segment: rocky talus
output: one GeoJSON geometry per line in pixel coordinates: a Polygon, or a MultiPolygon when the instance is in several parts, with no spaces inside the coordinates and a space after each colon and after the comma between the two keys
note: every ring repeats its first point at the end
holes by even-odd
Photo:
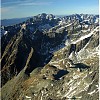
{"type": "Polygon", "coordinates": [[[66,16],[62,18],[57,18],[51,14],[51,15],[46,16],[48,15],[44,14],[38,15],[33,17],[25,22],[21,23],[20,22],[20,28],[18,24],[17,27],[14,34],[13,32],[12,35],[9,35],[11,31],[11,27],[6,27],[8,31],[9,28],[9,33],[3,36],[2,35],[1,42],[5,45],[2,45],[1,51],[1,69],[2,81],[1,96],[2,100],[99,100],[99,28],[98,23],[96,23],[94,19],[98,18],[96,17],[98,16],[93,16],[89,17],[90,15],[78,15],[79,14],[74,15],[66,16]],[[91,19],[93,21],[87,20],[91,18],[91,19]],[[83,19],[82,20],[82,16],[85,18],[83,19]]]}

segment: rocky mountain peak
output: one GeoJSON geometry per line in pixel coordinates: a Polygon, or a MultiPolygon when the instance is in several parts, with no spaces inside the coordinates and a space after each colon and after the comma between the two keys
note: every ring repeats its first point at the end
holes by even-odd
{"type": "Polygon", "coordinates": [[[16,100],[16,99],[20,100],[24,99],[37,100],[51,100],[63,100],[72,99],[87,100],[85,99],[92,100],[97,100],[99,95],[98,81],[99,73],[98,69],[99,67],[99,28],[98,17],[97,15],[79,14],[75,14],[62,17],[57,17],[53,16],[55,15],[42,13],[27,20],[21,23],[11,26],[2,27],[2,30],[7,31],[7,34],[2,33],[1,42],[1,63],[2,85],[2,94],[1,96],[3,100],[16,100]]]}

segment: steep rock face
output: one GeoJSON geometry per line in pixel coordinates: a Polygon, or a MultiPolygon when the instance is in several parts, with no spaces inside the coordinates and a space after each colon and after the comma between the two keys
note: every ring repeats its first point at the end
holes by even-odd
{"type": "Polygon", "coordinates": [[[5,50],[5,48],[13,36],[19,32],[20,28],[20,27],[16,25],[17,26],[12,26],[4,27],[1,29],[1,33],[4,34],[0,37],[2,37],[1,40],[1,54],[3,54],[5,50]],[[4,29],[7,34],[2,33],[2,29],[3,31],[4,29]]]}
{"type": "MultiPolygon", "coordinates": [[[[27,73],[28,75],[34,68],[38,67],[42,67],[49,62],[49,59],[53,56],[52,52],[60,48],[61,48],[60,45],[62,46],[62,45],[64,46],[65,37],[67,34],[67,32],[66,31],[62,31],[62,33],[55,33],[56,35],[54,37],[50,36],[47,35],[42,33],[41,31],[37,30],[33,33],[31,34],[27,29],[25,24],[23,24],[19,32],[12,37],[11,40],[10,40],[5,48],[4,53],[2,55],[2,60],[1,58],[2,66],[2,85],[3,85],[9,80],[16,75],[25,67],[25,63],[27,59],[29,53],[31,49],[31,46],[34,50],[34,53],[31,58],[29,64],[30,62],[29,67],[27,73]]],[[[53,34],[52,32],[51,36],[53,34]]]]}
{"type": "MultiPolygon", "coordinates": [[[[99,72],[99,56],[98,52],[99,48],[99,30],[98,23],[94,24],[95,20],[93,16],[94,22],[88,21],[87,23],[83,20],[88,19],[88,15],[73,15],[60,19],[59,25],[57,25],[45,31],[41,31],[37,28],[34,32],[29,30],[30,26],[29,24],[27,25],[26,23],[22,24],[21,28],[18,33],[13,36],[5,48],[5,50],[3,54],[2,55],[2,69],[1,71],[3,76],[2,79],[3,80],[2,87],[2,95],[1,95],[3,100],[9,100],[13,99],[16,100],[16,99],[20,100],[24,99],[25,100],[29,99],[32,100],[65,100],[69,99],[90,100],[97,100],[99,95],[99,86],[98,82],[99,72]],[[76,20],[77,19],[79,19],[75,22],[71,20],[76,20]],[[82,24],[82,28],[80,25],[80,22],[82,24]],[[92,27],[91,25],[92,22],[92,27]],[[6,76],[9,75],[8,77],[6,76]],[[13,87],[8,87],[11,86],[13,87]]],[[[35,18],[35,22],[35,23],[39,24],[36,20],[37,18],[42,24],[42,18],[44,19],[48,16],[44,14],[42,16],[40,15],[35,18]]],[[[33,18],[29,20],[31,20],[31,24],[33,22],[33,18]]],[[[51,19],[54,18],[49,16],[51,19]]]]}
{"type": "Polygon", "coordinates": [[[2,68],[2,72],[1,70],[2,74],[2,83],[3,81],[2,85],[4,83],[13,77],[13,76],[18,74],[22,69],[23,68],[24,68],[27,57],[29,52],[30,52],[31,46],[31,42],[29,39],[28,42],[25,38],[24,34],[23,33],[19,33],[15,35],[14,36],[11,40],[6,47],[4,52],[2,56],[2,62],[1,60],[2,64],[1,62],[2,68]]]}
{"type": "MultiPolygon", "coordinates": [[[[82,100],[87,99],[91,100],[94,99],[98,99],[98,72],[99,64],[98,66],[99,61],[98,56],[98,44],[94,50],[90,52],[89,51],[87,57],[82,55],[86,49],[87,50],[92,48],[88,46],[92,42],[91,39],[95,40],[96,43],[98,41],[96,37],[98,37],[98,30],[97,32],[93,34],[89,40],[85,45],[83,49],[82,47],[78,52],[74,50],[71,52],[77,52],[73,55],[68,53],[69,52],[72,45],[72,44],[69,45],[54,53],[54,55],[52,59],[47,65],[42,68],[37,68],[30,73],[30,78],[29,76],[22,81],[22,83],[21,83],[15,87],[14,87],[16,90],[18,94],[14,94],[16,93],[12,91],[6,96],[5,97],[5,93],[1,95],[4,96],[1,98],[7,98],[11,99],[13,95],[13,98],[25,99],[29,98],[33,100],[40,100],[41,98],[44,100],[54,99],[57,100],[65,100],[70,98],[82,100]],[[75,58],[71,58],[75,56],[75,58]],[[80,59],[78,58],[79,56],[80,58],[80,59]],[[75,59],[77,58],[78,60],[75,59]],[[83,50],[84,48],[85,50],[83,50]],[[70,56],[72,57],[69,57],[70,56]]],[[[10,86],[12,82],[13,84],[13,81],[18,79],[19,76],[24,76],[23,69],[22,72],[23,74],[20,73],[19,74],[18,76],[17,76],[6,84],[2,89],[2,92],[4,92],[4,90],[8,88],[8,83],[10,86]]],[[[32,56],[32,51],[30,52],[31,56],[32,56]]],[[[21,82],[19,79],[18,82],[21,82]]],[[[80,41],[84,41],[84,38],[83,40],[80,41]]],[[[13,87],[10,88],[13,89],[13,87]]]]}

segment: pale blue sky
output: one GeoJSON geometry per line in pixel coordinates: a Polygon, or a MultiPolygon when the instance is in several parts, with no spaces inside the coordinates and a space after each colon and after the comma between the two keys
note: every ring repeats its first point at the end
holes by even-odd
{"type": "Polygon", "coordinates": [[[99,0],[1,0],[1,15],[2,19],[14,18],[27,17],[36,15],[40,13],[46,13],[51,14],[49,13],[56,15],[63,15],[76,14],[74,13],[81,14],[81,13],[88,14],[98,14],[99,12],[99,0]]]}

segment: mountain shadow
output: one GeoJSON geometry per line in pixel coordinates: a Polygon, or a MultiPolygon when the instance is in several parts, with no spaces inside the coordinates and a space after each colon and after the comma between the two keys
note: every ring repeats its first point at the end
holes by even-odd
{"type": "Polygon", "coordinates": [[[78,64],[74,64],[74,67],[69,67],[72,68],[79,68],[80,72],[84,70],[85,69],[91,68],[90,67],[90,66],[85,65],[87,64],[80,63],[76,63],[78,64]]]}
{"type": "Polygon", "coordinates": [[[34,69],[39,67],[43,67],[47,64],[48,64],[51,59],[52,59],[53,55],[54,54],[50,53],[46,55],[40,55],[40,54],[35,52],[32,56],[30,60],[28,65],[27,66],[26,71],[25,69],[25,74],[30,75],[30,74],[34,69]],[[47,60],[47,58],[48,58],[48,59],[47,60]]]}
{"type": "Polygon", "coordinates": [[[63,76],[69,73],[67,70],[59,70],[57,74],[53,75],[56,81],[57,80],[58,80],[63,76]]]}

